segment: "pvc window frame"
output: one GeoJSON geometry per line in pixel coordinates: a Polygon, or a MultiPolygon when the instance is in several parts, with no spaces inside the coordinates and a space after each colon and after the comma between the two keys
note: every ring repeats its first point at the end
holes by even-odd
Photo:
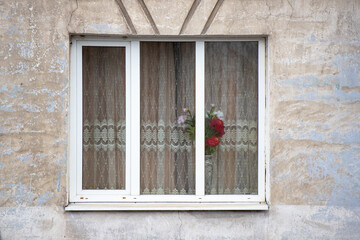
{"type": "Polygon", "coordinates": [[[90,37],[73,37],[71,42],[70,91],[70,129],[69,140],[70,144],[68,200],[69,204],[65,207],[65,211],[91,211],[134,210],[267,210],[268,206],[266,202],[266,192],[269,188],[265,168],[268,164],[266,160],[265,147],[265,128],[266,124],[265,117],[265,38],[208,38],[204,39],[192,38],[185,39],[171,38],[112,38],[90,37]],[[195,150],[196,161],[195,170],[195,195],[140,195],[140,44],[143,41],[195,42],[195,108],[198,119],[205,119],[205,43],[216,41],[258,41],[258,195],[205,195],[204,154],[205,147],[203,139],[205,129],[204,121],[197,121],[195,140],[197,144],[195,150]],[[82,190],[82,46],[112,46],[125,47],[126,75],[126,181],[125,190],[82,190]]]}

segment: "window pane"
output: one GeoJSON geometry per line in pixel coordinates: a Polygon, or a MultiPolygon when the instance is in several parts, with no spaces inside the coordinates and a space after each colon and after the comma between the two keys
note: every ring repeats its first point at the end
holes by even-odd
{"type": "Polygon", "coordinates": [[[184,115],[183,108],[187,107],[194,113],[195,101],[195,43],[191,42],[141,42],[140,47],[141,71],[140,75],[141,81],[141,181],[141,194],[194,194],[195,184],[195,151],[194,143],[185,132],[185,128],[180,126],[177,122],[179,116],[184,115]]]}
{"type": "Polygon", "coordinates": [[[210,156],[205,156],[205,190],[206,194],[257,194],[258,180],[257,122],[258,116],[258,42],[207,42],[205,46],[205,108],[208,112],[211,108],[211,104],[215,105],[214,113],[223,121],[224,128],[223,130],[221,121],[214,120],[210,123],[211,117],[206,122],[206,129],[212,129],[208,131],[206,138],[216,135],[220,141],[219,145],[210,152],[209,147],[216,145],[217,141],[210,141],[206,142],[206,151],[210,156]],[[222,136],[222,130],[226,133],[222,136]]]}
{"type": "Polygon", "coordinates": [[[83,189],[125,189],[125,47],[83,47],[83,143],[82,184],[83,189]]]}

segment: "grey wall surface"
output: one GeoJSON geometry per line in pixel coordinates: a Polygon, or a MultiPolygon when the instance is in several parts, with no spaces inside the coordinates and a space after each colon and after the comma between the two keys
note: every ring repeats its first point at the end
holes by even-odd
{"type": "Polygon", "coordinates": [[[145,0],[149,15],[143,8],[142,1],[121,0],[21,1],[1,0],[0,6],[0,239],[360,239],[360,7],[360,1],[320,0],[311,1],[275,0],[238,1],[234,0],[217,1],[213,0],[195,1],[196,9],[191,17],[187,18],[194,1],[145,0]],[[204,37],[211,35],[267,36],[267,111],[269,147],[271,204],[269,211],[167,212],[64,212],[67,201],[67,171],[69,135],[69,90],[70,34],[133,35],[199,36],[204,37]],[[119,4],[128,12],[127,18],[119,4]]]}

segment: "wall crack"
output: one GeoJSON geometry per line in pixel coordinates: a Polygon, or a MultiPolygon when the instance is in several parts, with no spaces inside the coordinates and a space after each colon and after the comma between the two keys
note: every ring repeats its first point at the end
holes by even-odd
{"type": "Polygon", "coordinates": [[[179,239],[183,239],[181,238],[182,228],[182,224],[183,226],[182,220],[180,216],[180,211],[178,211],[178,218],[180,223],[179,230],[178,229],[179,233],[178,233],[179,239]]]}
{"type": "Polygon", "coordinates": [[[73,10],[72,11],[70,15],[70,19],[69,20],[66,28],[68,33],[69,31],[69,29],[68,28],[70,24],[74,13],[78,8],[78,0],[75,0],[76,4],[76,8],[73,10]]]}

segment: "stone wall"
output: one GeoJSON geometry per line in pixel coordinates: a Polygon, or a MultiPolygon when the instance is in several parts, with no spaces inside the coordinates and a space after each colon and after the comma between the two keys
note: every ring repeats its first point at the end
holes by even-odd
{"type": "Polygon", "coordinates": [[[360,239],[360,30],[360,0],[319,0],[312,1],[278,0],[205,0],[201,1],[195,0],[89,0],[25,1],[0,0],[0,219],[0,239],[113,239],[221,239],[360,239]],[[246,211],[238,212],[64,212],[67,199],[67,172],[69,133],[69,51],[71,34],[132,35],[200,36],[205,37],[210,35],[267,36],[267,109],[269,125],[269,147],[271,201],[270,210],[257,212],[246,211]]]}

